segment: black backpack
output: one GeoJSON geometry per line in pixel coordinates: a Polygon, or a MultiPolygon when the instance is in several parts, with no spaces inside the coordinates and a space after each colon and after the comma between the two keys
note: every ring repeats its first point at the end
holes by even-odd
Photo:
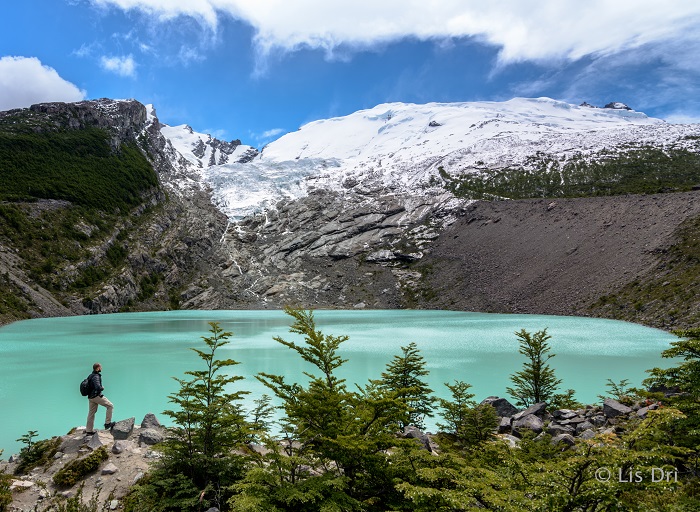
{"type": "Polygon", "coordinates": [[[82,396],[88,396],[90,392],[91,388],[90,376],[87,377],[87,378],[83,380],[80,384],[80,392],[82,396]]]}

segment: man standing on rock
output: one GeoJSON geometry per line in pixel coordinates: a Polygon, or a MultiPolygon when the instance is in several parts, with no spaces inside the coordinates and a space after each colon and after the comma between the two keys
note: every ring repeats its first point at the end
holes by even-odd
{"type": "Polygon", "coordinates": [[[88,378],[88,385],[89,413],[87,418],[86,431],[86,435],[94,435],[94,418],[100,404],[106,408],[105,429],[111,429],[116,424],[112,422],[113,404],[102,394],[104,387],[102,386],[101,373],[102,368],[100,363],[93,364],[93,372],[88,378]]]}

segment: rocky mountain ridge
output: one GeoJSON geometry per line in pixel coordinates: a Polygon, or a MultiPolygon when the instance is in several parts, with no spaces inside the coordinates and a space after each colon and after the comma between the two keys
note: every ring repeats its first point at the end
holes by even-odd
{"type": "MultiPolygon", "coordinates": [[[[342,118],[315,122],[267,146],[261,154],[235,140],[227,144],[183,126],[169,127],[159,122],[154,109],[133,101],[96,100],[74,104],[47,104],[0,115],[0,120],[14,119],[28,130],[79,130],[89,127],[107,131],[113,152],[125,144],[136,143],[155,170],[160,186],[139,207],[120,217],[108,236],[78,242],[92,255],[85,261],[54,267],[52,281],[64,284],[52,290],[28,270],[17,243],[0,236],[0,264],[18,299],[26,304],[25,317],[178,308],[222,309],[278,308],[291,303],[316,308],[384,308],[431,307],[488,311],[570,314],[612,314],[603,308],[593,312],[591,305],[610,292],[610,283],[620,287],[639,279],[678,242],[678,227],[698,215],[694,193],[606,198],[478,202],[454,195],[444,176],[473,175],[518,164],[525,168],[551,158],[608,158],[640,146],[697,153],[700,130],[697,125],[670,125],[626,109],[591,109],[540,98],[493,104],[383,105],[342,118]],[[595,276],[582,293],[572,293],[570,280],[546,280],[546,290],[533,294],[541,275],[565,275],[576,251],[582,255],[575,268],[584,276],[595,276]],[[107,268],[99,280],[75,289],[75,278],[89,268],[107,268]],[[585,237],[569,248],[569,235],[592,231],[587,235],[598,240],[599,251],[584,251],[585,237]],[[600,214],[616,220],[615,237],[598,236],[600,214]],[[630,258],[630,251],[620,250],[620,240],[634,240],[644,257],[630,258]],[[534,246],[550,256],[521,258],[522,247],[534,246]],[[655,211],[647,224],[640,223],[639,211],[655,211]],[[483,225],[483,237],[473,230],[483,225]],[[627,206],[636,200],[639,210],[627,206]]],[[[72,206],[54,198],[20,204],[28,219],[49,208],[68,209],[72,206]]],[[[643,323],[667,327],[694,321],[689,317],[678,319],[640,318],[643,323]]],[[[87,234],[96,231],[90,222],[79,221],[76,228],[87,234]]]]}

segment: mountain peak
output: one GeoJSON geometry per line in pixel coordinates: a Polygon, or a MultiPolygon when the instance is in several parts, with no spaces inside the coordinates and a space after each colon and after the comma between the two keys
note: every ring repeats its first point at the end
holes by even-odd
{"type": "Polygon", "coordinates": [[[624,103],[620,102],[610,102],[603,107],[607,109],[625,110],[632,111],[632,110],[629,106],[624,103]]]}

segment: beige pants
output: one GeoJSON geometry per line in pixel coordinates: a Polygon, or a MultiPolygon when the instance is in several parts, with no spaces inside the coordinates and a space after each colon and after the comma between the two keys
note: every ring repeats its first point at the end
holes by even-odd
{"type": "Polygon", "coordinates": [[[94,423],[95,415],[98,409],[98,406],[101,405],[106,408],[106,416],[105,423],[110,423],[112,420],[113,404],[109,400],[104,397],[98,397],[93,398],[89,399],[89,413],[87,419],[86,432],[94,432],[94,423]]]}

